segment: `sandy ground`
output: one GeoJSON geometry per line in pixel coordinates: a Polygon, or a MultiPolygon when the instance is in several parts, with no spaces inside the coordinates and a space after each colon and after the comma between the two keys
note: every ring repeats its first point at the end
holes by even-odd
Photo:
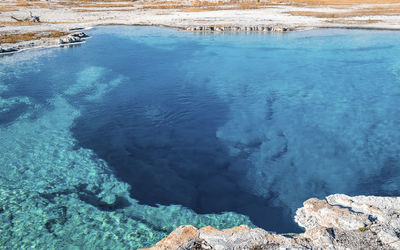
{"type": "Polygon", "coordinates": [[[54,0],[48,1],[26,0],[1,0],[0,5],[0,37],[12,34],[32,32],[55,31],[67,31],[78,28],[86,28],[98,25],[108,25],[112,24],[127,25],[158,25],[182,28],[197,26],[237,26],[246,27],[258,25],[263,25],[271,27],[285,27],[291,30],[327,27],[361,28],[382,29],[400,29],[400,1],[390,0],[341,0],[337,1],[329,0],[298,0],[273,2],[274,0],[263,2],[259,0],[255,2],[219,2],[199,1],[185,2],[172,0],[156,2],[105,0],[100,1],[90,0],[54,0]],[[40,23],[27,21],[17,22],[12,17],[23,19],[29,17],[31,12],[34,16],[40,17],[40,23]]]}

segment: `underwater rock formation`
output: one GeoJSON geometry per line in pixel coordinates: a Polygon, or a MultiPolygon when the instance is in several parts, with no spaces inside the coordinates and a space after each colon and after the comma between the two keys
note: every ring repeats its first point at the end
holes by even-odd
{"type": "Polygon", "coordinates": [[[400,249],[400,197],[357,196],[353,197],[341,194],[328,195],[325,200],[312,198],[304,202],[303,207],[298,209],[294,220],[306,230],[305,233],[280,235],[268,232],[259,228],[250,228],[244,225],[230,229],[218,230],[209,226],[198,229],[190,225],[178,227],[168,236],[155,245],[151,250],[166,249],[274,249],[286,248],[307,249],[313,248],[334,249],[400,249]]]}
{"type": "Polygon", "coordinates": [[[214,32],[287,32],[292,30],[294,30],[288,27],[262,25],[248,26],[227,26],[209,25],[206,25],[202,26],[191,26],[186,28],[187,31],[193,31],[214,32]]]}

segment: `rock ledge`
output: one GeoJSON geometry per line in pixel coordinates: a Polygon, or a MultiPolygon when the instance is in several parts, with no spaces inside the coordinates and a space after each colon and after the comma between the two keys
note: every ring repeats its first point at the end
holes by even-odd
{"type": "Polygon", "coordinates": [[[214,249],[218,250],[231,249],[280,249],[284,248],[301,249],[400,249],[400,197],[357,196],[353,197],[341,194],[329,195],[325,200],[312,198],[304,202],[303,207],[298,209],[295,216],[295,221],[306,230],[304,234],[282,235],[271,233],[259,228],[250,228],[244,225],[230,229],[218,230],[210,226],[198,229],[190,225],[180,226],[149,250],[186,249],[214,249]]]}

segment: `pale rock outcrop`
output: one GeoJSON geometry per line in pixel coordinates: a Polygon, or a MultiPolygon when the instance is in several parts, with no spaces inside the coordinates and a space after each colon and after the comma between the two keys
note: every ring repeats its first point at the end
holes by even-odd
{"type": "Polygon", "coordinates": [[[319,200],[315,198],[312,198],[303,203],[304,207],[297,210],[295,218],[296,222],[302,227],[306,229],[311,229],[315,227],[321,226],[329,228],[340,228],[346,230],[356,230],[359,228],[363,228],[370,225],[371,221],[368,219],[368,215],[361,213],[354,213],[349,209],[345,207],[337,206],[333,206],[324,200],[319,200]]]}
{"type": "Polygon", "coordinates": [[[272,234],[260,228],[249,228],[248,226],[242,225],[231,229],[219,230],[209,226],[198,229],[190,225],[185,225],[177,228],[167,237],[162,240],[155,246],[147,250],[164,250],[177,249],[181,250],[188,249],[213,249],[217,250],[234,249],[263,249],[294,248],[303,248],[292,239],[280,235],[272,234]]]}
{"type": "Polygon", "coordinates": [[[303,207],[298,209],[295,216],[295,221],[304,228],[305,232],[301,234],[281,235],[271,233],[259,228],[250,228],[244,225],[230,229],[218,230],[209,226],[198,229],[192,226],[181,226],[175,230],[167,237],[154,246],[150,250],[167,249],[216,249],[220,250],[227,249],[400,249],[400,197],[357,196],[353,197],[341,194],[329,195],[325,200],[312,198],[304,202],[303,207]]]}
{"type": "Polygon", "coordinates": [[[85,39],[84,38],[88,37],[85,33],[81,32],[76,32],[71,34],[70,34],[66,36],[60,38],[59,43],[62,44],[76,43],[81,42],[85,39]]]}
{"type": "Polygon", "coordinates": [[[372,241],[381,242],[384,248],[389,248],[400,249],[400,197],[357,196],[353,197],[341,194],[337,194],[326,197],[326,200],[320,200],[313,198],[304,202],[304,207],[297,210],[295,219],[298,224],[306,229],[305,235],[311,236],[309,230],[317,227],[332,228],[332,230],[341,230],[348,236],[345,236],[353,241],[364,238],[367,243],[372,245],[372,241]]]}

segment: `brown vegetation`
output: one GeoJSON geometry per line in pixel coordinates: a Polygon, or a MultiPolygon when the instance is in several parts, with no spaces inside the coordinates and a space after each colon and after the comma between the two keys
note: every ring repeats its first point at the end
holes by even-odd
{"type": "Polygon", "coordinates": [[[65,0],[65,2],[79,2],[94,3],[111,2],[134,2],[133,0],[129,1],[119,0],[65,0]]]}
{"type": "Polygon", "coordinates": [[[31,21],[0,21],[0,25],[5,26],[16,26],[33,25],[39,25],[44,22],[40,22],[42,23],[31,21]]]}
{"type": "Polygon", "coordinates": [[[203,11],[194,8],[199,8],[212,10],[219,9],[253,9],[262,8],[267,6],[286,5],[316,7],[347,8],[352,5],[363,4],[391,4],[400,3],[400,0],[271,0],[267,1],[263,0],[234,0],[220,1],[194,0],[190,2],[174,1],[153,1],[141,2],[143,8],[156,9],[175,9],[190,8],[189,11],[203,11]]]}
{"type": "Polygon", "coordinates": [[[242,9],[255,9],[260,8],[262,7],[271,5],[270,3],[264,2],[241,2],[243,3],[239,3],[239,8],[242,9]]]}
{"type": "Polygon", "coordinates": [[[187,7],[189,8],[184,8],[183,11],[186,12],[201,12],[212,11],[219,10],[216,8],[199,8],[187,7]]]}
{"type": "MultiPolygon", "coordinates": [[[[387,16],[394,15],[400,15],[400,0],[220,0],[216,1],[208,0],[194,0],[190,1],[182,0],[173,0],[169,1],[157,0],[136,1],[130,0],[64,0],[43,2],[36,0],[14,0],[12,1],[0,3],[0,12],[15,11],[24,7],[46,8],[50,9],[64,7],[69,7],[78,12],[97,12],[105,11],[101,8],[108,8],[107,11],[131,11],[135,8],[146,9],[175,9],[187,12],[200,12],[231,9],[254,9],[272,7],[278,5],[304,6],[310,8],[327,7],[348,10],[343,12],[319,11],[289,11],[287,14],[298,16],[311,16],[319,18],[348,18],[362,16],[368,16],[383,15],[387,16]],[[376,7],[372,7],[356,9],[348,9],[352,6],[358,4],[377,4],[376,7]],[[379,4],[392,4],[383,6],[379,4]]],[[[0,25],[32,25],[38,23],[30,22],[0,22],[0,25]]]]}
{"type": "Polygon", "coordinates": [[[13,7],[6,7],[0,6],[0,12],[7,12],[19,10],[17,8],[13,7]]]}
{"type": "MultiPolygon", "coordinates": [[[[104,10],[103,9],[99,9],[83,8],[76,8],[78,9],[73,9],[74,11],[79,12],[104,12],[104,10]]],[[[107,12],[123,12],[132,11],[132,9],[107,9],[107,12]]]]}
{"type": "Polygon", "coordinates": [[[315,5],[346,5],[365,4],[389,4],[400,3],[399,0],[281,0],[283,1],[277,0],[273,0],[270,2],[277,2],[296,5],[298,4],[315,5]]]}
{"type": "Polygon", "coordinates": [[[97,4],[81,4],[80,7],[86,8],[90,8],[95,7],[93,8],[104,7],[134,7],[133,3],[131,4],[122,4],[106,3],[99,3],[97,4]]]}
{"type": "Polygon", "coordinates": [[[16,2],[15,6],[22,7],[34,6],[31,4],[33,3],[27,3],[29,2],[22,0],[20,0],[16,2]]]}
{"type": "Polygon", "coordinates": [[[38,40],[42,38],[56,38],[67,35],[69,33],[52,30],[48,30],[50,31],[36,32],[32,32],[17,34],[0,34],[0,44],[5,43],[15,43],[24,41],[37,40],[38,40]]]}
{"type": "Polygon", "coordinates": [[[350,11],[342,12],[338,12],[334,13],[330,12],[305,11],[293,11],[287,12],[288,14],[300,16],[311,16],[321,18],[345,18],[363,16],[376,16],[383,15],[387,16],[394,15],[400,15],[400,5],[396,7],[392,6],[390,7],[381,7],[367,8],[350,11]]]}
{"type": "Polygon", "coordinates": [[[270,3],[258,0],[252,1],[241,1],[237,0],[221,1],[216,2],[204,0],[195,0],[190,3],[185,3],[178,1],[162,1],[146,2],[141,5],[145,9],[182,9],[186,12],[195,12],[210,11],[230,9],[255,9],[271,5],[270,3]]]}
{"type": "Polygon", "coordinates": [[[333,20],[335,21],[331,20],[326,21],[326,23],[337,24],[372,24],[380,22],[380,20],[373,19],[369,19],[367,20],[333,20]]]}
{"type": "Polygon", "coordinates": [[[4,8],[10,8],[14,10],[18,10],[19,9],[15,7],[33,7],[46,8],[50,8],[50,3],[46,2],[35,1],[23,0],[17,0],[16,2],[12,3],[7,6],[3,7],[4,8]]]}
{"type": "MultiPolygon", "coordinates": [[[[15,0],[15,2],[9,2],[9,5],[4,5],[0,7],[0,11],[9,11],[16,10],[16,7],[30,7],[51,8],[55,8],[59,6],[64,6],[86,8],[114,8],[112,7],[123,8],[139,6],[144,9],[182,9],[186,12],[191,12],[210,11],[220,9],[252,9],[263,8],[268,6],[285,5],[317,7],[347,8],[352,5],[361,4],[389,4],[400,3],[400,0],[267,0],[221,0],[217,1],[203,0],[199,0],[185,1],[181,0],[163,1],[156,0],[154,1],[142,1],[120,0],[66,0],[54,2],[41,2],[37,0],[15,0]]],[[[323,16],[329,15],[311,11],[309,12],[290,12],[288,13],[296,15],[323,16]]],[[[388,15],[398,15],[398,10],[392,10],[391,7],[382,7],[384,11],[378,11],[386,15],[385,11],[388,11],[388,15]]]]}

